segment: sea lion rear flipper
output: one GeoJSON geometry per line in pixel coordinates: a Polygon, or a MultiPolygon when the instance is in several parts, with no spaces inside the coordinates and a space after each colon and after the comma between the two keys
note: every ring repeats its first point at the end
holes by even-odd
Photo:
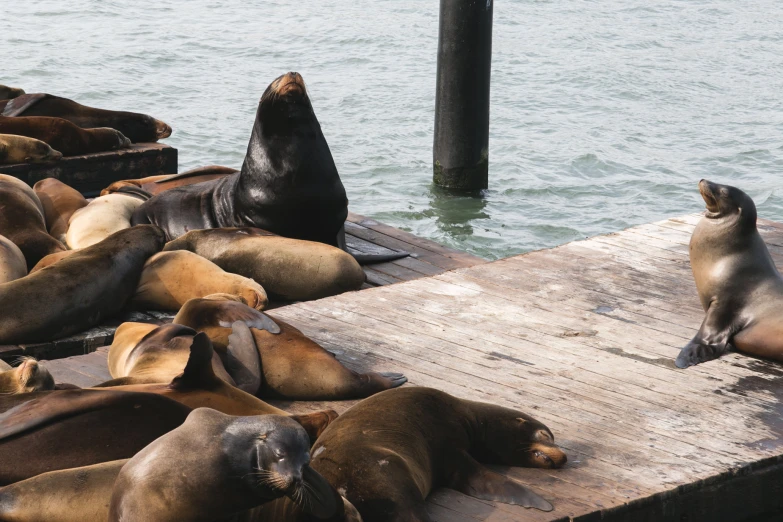
{"type": "Polygon", "coordinates": [[[553,505],[530,489],[520,483],[487,469],[467,453],[459,450],[450,460],[450,464],[453,468],[449,474],[448,487],[475,498],[538,509],[544,511],[553,511],[553,505]]]}
{"type": "Polygon", "coordinates": [[[727,353],[733,348],[729,341],[731,334],[731,327],[721,327],[722,319],[715,306],[711,305],[699,330],[692,340],[682,349],[675,361],[677,367],[682,369],[718,358],[727,353]]]}
{"type": "Polygon", "coordinates": [[[25,94],[13,99],[7,103],[1,115],[8,117],[14,117],[21,116],[30,108],[41,100],[49,96],[48,94],[37,93],[33,94],[25,94]]]}
{"type": "Polygon", "coordinates": [[[224,358],[224,364],[227,371],[235,381],[236,387],[252,395],[256,394],[260,389],[262,382],[261,359],[253,336],[248,326],[242,321],[235,321],[232,325],[232,332],[228,339],[227,351],[224,358]]]}
{"type": "Polygon", "coordinates": [[[193,339],[189,358],[183,373],[173,379],[170,385],[171,388],[178,389],[201,388],[218,379],[214,372],[212,365],[212,361],[214,350],[211,342],[208,336],[203,332],[199,332],[193,339]]]}
{"type": "Polygon", "coordinates": [[[349,251],[345,237],[345,226],[343,225],[338,233],[337,240],[337,246],[342,250],[350,254],[360,265],[364,265],[378,263],[393,261],[401,258],[408,257],[411,253],[404,251],[400,251],[389,254],[370,254],[356,253],[349,251]]]}

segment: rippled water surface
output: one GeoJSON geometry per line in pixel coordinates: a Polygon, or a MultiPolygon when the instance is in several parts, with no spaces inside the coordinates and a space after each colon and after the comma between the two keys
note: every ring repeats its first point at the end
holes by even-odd
{"type": "Polygon", "coordinates": [[[99,107],[145,111],[171,124],[176,132],[166,141],[179,149],[181,170],[209,163],[241,166],[259,95],[273,78],[291,69],[301,72],[308,83],[315,108],[349,195],[351,209],[448,245],[494,259],[704,208],[695,185],[703,177],[739,186],[755,197],[761,216],[783,221],[783,3],[778,0],[652,1],[499,0],[495,6],[490,153],[490,190],[481,198],[449,197],[431,186],[431,158],[439,1],[431,0],[208,1],[122,2],[99,0],[38,0],[5,10],[0,20],[0,43],[5,51],[0,82],[25,88],[29,92],[51,92],[99,107]]]}

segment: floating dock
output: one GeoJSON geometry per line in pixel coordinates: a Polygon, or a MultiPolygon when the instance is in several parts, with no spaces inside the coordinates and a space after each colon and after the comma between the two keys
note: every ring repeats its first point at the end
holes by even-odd
{"type": "MultiPolygon", "coordinates": [[[[421,256],[376,269],[378,282],[401,282],[276,309],[269,314],[290,322],[337,355],[346,365],[361,371],[398,371],[407,374],[411,384],[434,387],[464,398],[518,408],[546,423],[570,458],[562,470],[495,468],[535,489],[554,504],[555,510],[549,513],[474,499],[451,490],[436,490],[429,499],[429,511],[436,522],[525,521],[733,522],[783,512],[783,367],[735,353],[686,370],[675,369],[673,359],[698,328],[703,318],[688,260],[688,241],[699,215],[689,215],[489,263],[417,246],[377,223],[355,217],[348,229],[355,247],[371,248],[360,240],[387,248],[416,250],[421,256]],[[404,268],[426,276],[406,281],[404,268]],[[383,233],[399,242],[384,243],[378,239],[383,233]]],[[[47,363],[57,380],[85,386],[108,380],[105,347],[92,354],[47,363]]],[[[760,220],[759,229],[778,265],[783,267],[783,224],[760,220]]],[[[295,412],[331,407],[341,413],[356,402],[279,402],[275,404],[295,412]]]]}

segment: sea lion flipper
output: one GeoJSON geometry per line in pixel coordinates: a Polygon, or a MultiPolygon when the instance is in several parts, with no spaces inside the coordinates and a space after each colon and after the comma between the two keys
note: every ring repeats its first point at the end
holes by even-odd
{"type": "Polygon", "coordinates": [[[542,511],[553,511],[552,504],[524,485],[492,471],[486,468],[467,453],[463,451],[455,452],[449,464],[453,467],[448,487],[475,498],[538,509],[542,511]]]}
{"type": "Polygon", "coordinates": [[[2,112],[2,116],[11,117],[17,117],[22,115],[30,108],[43,99],[49,97],[49,95],[40,93],[36,93],[32,94],[25,94],[13,99],[7,104],[2,112]]]}
{"type": "Polygon", "coordinates": [[[677,367],[682,369],[718,358],[730,351],[732,347],[729,341],[732,334],[732,327],[720,325],[726,322],[719,310],[713,304],[708,309],[707,314],[699,330],[692,340],[682,349],[675,361],[677,367]]]}
{"type": "Polygon", "coordinates": [[[222,319],[218,321],[219,326],[227,328],[231,328],[236,321],[243,321],[248,327],[268,331],[273,334],[279,334],[281,330],[275,321],[265,314],[245,305],[239,306],[233,305],[231,307],[234,317],[234,321],[230,322],[222,319]]]}
{"type": "Polygon", "coordinates": [[[212,366],[212,362],[214,351],[212,344],[208,336],[203,332],[199,332],[193,339],[190,356],[183,372],[172,380],[170,387],[175,389],[198,388],[211,381],[217,380],[212,366]]]}
{"type": "Polygon", "coordinates": [[[262,382],[261,359],[253,335],[246,323],[242,321],[235,321],[232,325],[232,332],[228,339],[228,344],[224,362],[226,369],[236,383],[236,387],[252,395],[256,394],[260,389],[262,382]]]}
{"type": "Polygon", "coordinates": [[[297,502],[297,497],[292,498],[302,509],[306,513],[312,515],[320,519],[328,519],[335,516],[343,506],[342,498],[323,476],[309,466],[305,466],[302,470],[302,480],[305,485],[301,490],[304,494],[298,497],[299,502],[297,502]]]}

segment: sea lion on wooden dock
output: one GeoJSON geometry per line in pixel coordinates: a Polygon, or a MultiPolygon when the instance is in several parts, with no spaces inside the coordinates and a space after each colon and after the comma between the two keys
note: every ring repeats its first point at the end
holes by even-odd
{"type": "Polygon", "coordinates": [[[352,256],[338,248],[316,242],[293,239],[277,236],[256,228],[222,228],[220,229],[194,230],[168,243],[164,251],[188,250],[211,261],[225,270],[251,278],[262,285],[272,299],[294,301],[313,300],[359,289],[366,279],[361,267],[352,256]]]}
{"type": "Polygon", "coordinates": [[[0,284],[12,281],[26,276],[28,272],[27,263],[23,253],[18,246],[4,236],[0,235],[0,284]]]}
{"type": "Polygon", "coordinates": [[[122,469],[116,481],[112,496],[109,521],[136,520],[209,522],[224,519],[286,495],[308,512],[322,519],[332,517],[342,505],[341,497],[328,482],[310,467],[310,442],[303,428],[290,418],[274,415],[243,417],[229,416],[207,408],[201,408],[193,411],[182,426],[162,436],[135,455],[122,469]]]}
{"type": "Polygon", "coordinates": [[[45,221],[43,206],[34,191],[25,183],[18,179],[11,176],[0,174],[0,235],[4,236],[19,247],[25,258],[28,270],[32,268],[46,255],[66,250],[64,245],[48,234],[45,221]]]}
{"type": "Polygon", "coordinates": [[[153,226],[142,226],[117,232],[99,243],[75,253],[51,266],[17,280],[0,285],[0,344],[44,342],[67,336],[90,328],[123,309],[135,291],[145,262],[162,248],[164,241],[163,231],[153,226]]]}
{"type": "Polygon", "coordinates": [[[59,390],[7,396],[0,395],[0,460],[0,485],[5,485],[51,471],[71,468],[131,457],[152,441],[182,424],[191,410],[183,404],[157,394],[94,390],[59,390]]]}
{"type": "Polygon", "coordinates": [[[701,179],[699,189],[708,209],[696,227],[690,241],[690,260],[699,297],[706,316],[697,334],[681,351],[676,360],[676,364],[680,369],[718,358],[733,348],[748,354],[783,362],[783,281],[756,226],[757,210],[751,198],[739,189],[701,179]]]}
{"type": "Polygon", "coordinates": [[[122,192],[96,198],[84,207],[75,211],[70,218],[68,228],[65,236],[67,245],[71,249],[80,249],[88,247],[97,243],[114,233],[131,227],[130,219],[134,211],[147,199],[134,193],[122,192]]]}
{"type": "Polygon", "coordinates": [[[52,163],[60,160],[64,156],[60,152],[55,150],[46,143],[40,140],[23,136],[8,134],[0,134],[0,165],[52,163]]]}
{"type": "Polygon", "coordinates": [[[55,390],[55,381],[47,369],[35,359],[28,357],[24,357],[19,365],[13,369],[4,363],[0,364],[0,395],[28,393],[38,391],[55,390]]]}
{"type": "Polygon", "coordinates": [[[128,148],[131,144],[130,140],[117,130],[108,128],[83,129],[68,121],[60,118],[38,117],[10,117],[0,116],[0,133],[24,136],[41,140],[65,156],[76,156],[128,148]]]}
{"type": "Polygon", "coordinates": [[[436,487],[447,487],[476,498],[549,511],[553,509],[550,503],[520,483],[489,470],[481,463],[542,468],[560,468],[566,463],[567,457],[554,443],[554,437],[546,426],[527,415],[509,408],[459,399],[432,388],[410,387],[386,391],[364,400],[344,413],[329,426],[314,444],[312,465],[356,507],[364,519],[376,522],[408,521],[413,522],[430,522],[424,500],[436,487]]]}
{"type": "Polygon", "coordinates": [[[15,88],[0,84],[0,100],[7,100],[12,99],[25,94],[24,90],[20,88],[15,88]]]}
{"type": "Polygon", "coordinates": [[[35,183],[33,189],[42,204],[48,233],[59,241],[65,242],[65,237],[71,216],[78,210],[88,205],[88,202],[80,192],[55,178],[46,178],[35,183]]]}
{"type": "Polygon", "coordinates": [[[118,181],[113,183],[101,191],[101,196],[116,192],[121,188],[127,186],[134,186],[140,188],[153,195],[175,188],[217,179],[239,172],[237,169],[214,165],[192,169],[178,174],[166,174],[137,179],[131,179],[118,181]]]}
{"type": "Polygon", "coordinates": [[[172,132],[171,127],[165,123],[145,114],[130,112],[106,110],[85,106],[69,99],[42,93],[30,93],[21,95],[5,102],[0,102],[0,115],[14,117],[25,116],[52,117],[66,120],[84,129],[103,128],[112,128],[120,132],[134,143],[143,142],[153,142],[169,137],[172,132]]]}

